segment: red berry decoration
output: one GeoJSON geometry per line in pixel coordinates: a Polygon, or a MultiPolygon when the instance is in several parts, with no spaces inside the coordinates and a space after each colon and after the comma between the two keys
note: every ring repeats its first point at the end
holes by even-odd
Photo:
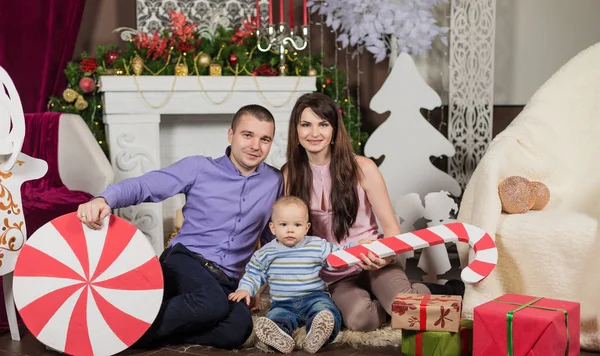
{"type": "Polygon", "coordinates": [[[105,55],[104,59],[107,66],[112,66],[119,57],[119,55],[118,51],[114,50],[109,50],[105,55]]]}
{"type": "Polygon", "coordinates": [[[96,84],[94,80],[90,77],[85,77],[80,80],[79,85],[80,88],[82,92],[87,93],[94,91],[96,84]]]}
{"type": "Polygon", "coordinates": [[[339,107],[338,109],[341,116],[342,114],[343,116],[344,112],[343,108],[339,107]]]}
{"type": "Polygon", "coordinates": [[[239,59],[237,55],[232,53],[232,54],[229,55],[228,60],[230,64],[230,65],[234,66],[238,64],[238,59],[239,59]]]}
{"type": "Polygon", "coordinates": [[[332,83],[332,79],[329,77],[328,76],[325,80],[326,85],[331,85],[332,83]]]}

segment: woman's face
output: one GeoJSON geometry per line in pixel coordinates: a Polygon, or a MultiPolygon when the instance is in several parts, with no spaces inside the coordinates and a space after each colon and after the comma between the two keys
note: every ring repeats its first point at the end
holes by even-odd
{"type": "Polygon", "coordinates": [[[333,127],[327,120],[323,119],[314,113],[311,108],[305,108],[302,113],[297,127],[297,131],[300,144],[305,148],[308,153],[317,154],[330,150],[333,133],[333,127]]]}

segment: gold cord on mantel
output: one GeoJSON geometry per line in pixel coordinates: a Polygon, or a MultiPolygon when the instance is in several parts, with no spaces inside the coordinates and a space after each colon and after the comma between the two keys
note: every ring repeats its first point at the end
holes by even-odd
{"type": "Polygon", "coordinates": [[[157,105],[154,105],[149,102],[145,97],[141,89],[137,80],[137,76],[135,74],[133,77],[136,88],[142,99],[147,105],[155,109],[158,109],[164,107],[169,102],[173,95],[177,79],[177,76],[173,76],[173,81],[170,89],[167,95],[161,104],[157,105]]]}
{"type": "Polygon", "coordinates": [[[279,104],[275,104],[268,100],[263,92],[260,88],[260,86],[257,79],[255,75],[252,76],[255,84],[257,88],[259,94],[262,100],[269,105],[276,108],[282,107],[288,104],[296,92],[302,77],[297,74],[297,79],[294,88],[288,97],[283,103],[279,104]]]}
{"type": "MultiPolygon", "coordinates": [[[[238,76],[244,72],[252,77],[260,97],[264,102],[273,107],[278,108],[287,105],[297,91],[301,78],[298,68],[296,68],[296,75],[297,79],[294,88],[286,100],[280,104],[274,104],[267,98],[261,89],[255,75],[247,70],[245,63],[241,69],[239,69],[239,63],[234,70],[229,64],[226,68],[234,74],[232,85],[225,97],[221,100],[213,100],[208,94],[200,78],[198,66],[198,58],[205,52],[199,52],[193,59],[195,73],[202,92],[209,101],[216,105],[220,105],[229,99],[234,91],[238,76]]],[[[177,76],[174,76],[171,87],[163,102],[158,105],[154,105],[149,102],[144,95],[137,80],[137,75],[132,75],[136,89],[145,103],[149,106],[155,109],[161,108],[168,104],[173,95],[177,79],[177,76]]],[[[171,47],[165,66],[155,73],[151,70],[143,63],[143,67],[155,77],[165,70],[170,62],[172,50],[171,47]]],[[[127,75],[131,75],[129,70],[130,68],[123,58],[124,69],[127,75]]],[[[249,59],[251,59],[255,49],[254,47],[249,55],[249,59]]],[[[218,56],[220,55],[223,48],[220,48],[218,56]]],[[[181,59],[180,56],[178,63],[181,59]]],[[[129,64],[131,65],[131,59],[129,64]]]]}
{"type": "MultiPolygon", "coordinates": [[[[205,52],[199,52],[193,60],[195,73],[196,74],[197,80],[205,97],[215,105],[219,105],[223,103],[229,99],[233,92],[237,81],[238,73],[237,68],[238,70],[238,65],[236,65],[236,69],[234,78],[230,89],[226,95],[223,99],[218,101],[211,98],[206,91],[203,84],[201,79],[198,68],[197,61],[200,55],[205,52]]],[[[221,53],[219,50],[219,54],[221,53]]]]}

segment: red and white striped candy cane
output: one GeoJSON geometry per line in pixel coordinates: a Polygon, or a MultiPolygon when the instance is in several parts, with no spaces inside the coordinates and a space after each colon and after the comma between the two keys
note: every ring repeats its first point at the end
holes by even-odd
{"type": "Polygon", "coordinates": [[[368,244],[358,245],[332,253],[327,258],[327,262],[334,268],[344,268],[356,264],[360,259],[360,255],[371,252],[378,257],[383,258],[444,243],[461,241],[469,244],[475,253],[475,259],[461,272],[461,278],[465,283],[472,284],[479,282],[489,275],[496,265],[498,256],[496,246],[490,235],[480,228],[471,225],[458,222],[454,222],[381,239],[368,244]]]}

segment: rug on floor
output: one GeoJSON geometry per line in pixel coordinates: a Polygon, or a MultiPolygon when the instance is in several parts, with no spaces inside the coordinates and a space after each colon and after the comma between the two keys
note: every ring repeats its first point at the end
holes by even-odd
{"type": "MultiPolygon", "coordinates": [[[[336,344],[346,344],[355,348],[368,347],[375,347],[398,346],[401,344],[401,331],[391,329],[390,324],[388,323],[381,328],[373,331],[363,332],[348,330],[341,330],[333,343],[336,344]]],[[[261,342],[256,337],[254,329],[251,335],[246,341],[241,349],[256,348],[264,352],[274,352],[270,347],[261,342]]],[[[263,294],[261,301],[261,311],[254,313],[253,317],[254,321],[261,316],[265,316],[270,307],[270,303],[268,294],[263,294]]],[[[293,337],[296,345],[296,349],[300,349],[300,346],[306,336],[306,331],[305,327],[300,327],[294,331],[293,337]]],[[[209,349],[209,347],[197,345],[190,345],[190,347],[201,349],[209,349]]]]}

